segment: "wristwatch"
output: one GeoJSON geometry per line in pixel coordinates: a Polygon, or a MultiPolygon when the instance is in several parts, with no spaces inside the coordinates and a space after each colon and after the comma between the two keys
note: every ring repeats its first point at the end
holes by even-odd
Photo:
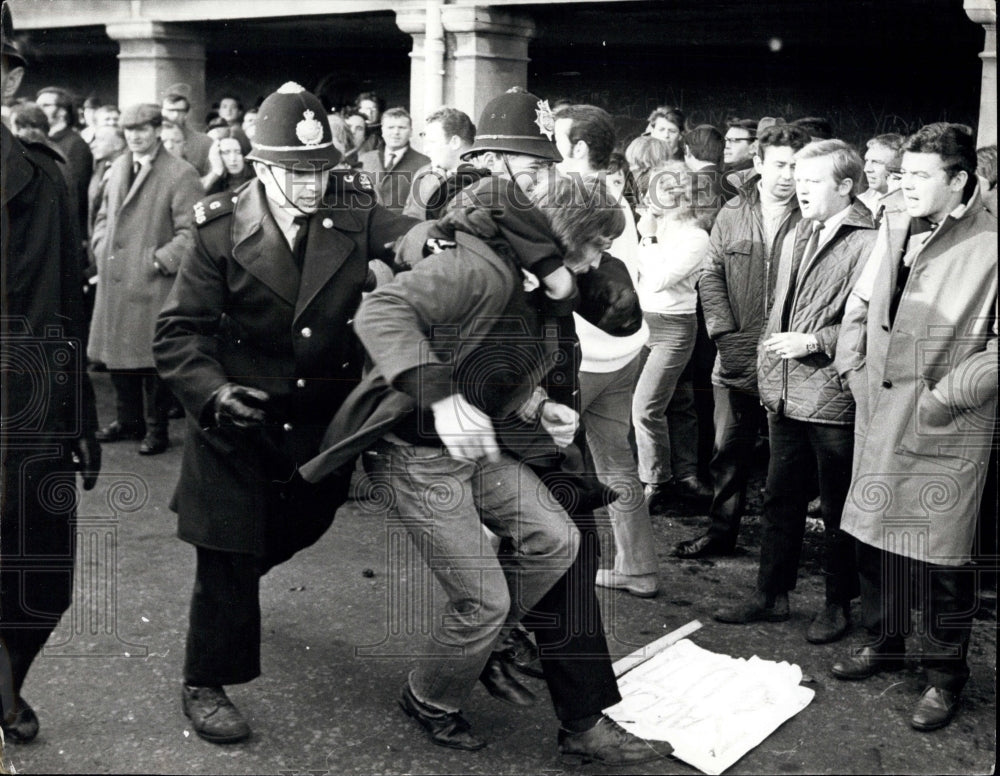
{"type": "Polygon", "coordinates": [[[642,237],[640,241],[641,246],[653,245],[658,243],[657,237],[654,235],[642,237]]]}
{"type": "Polygon", "coordinates": [[[806,344],[807,354],[815,354],[820,352],[821,350],[820,344],[815,336],[812,336],[810,341],[806,344]]]}

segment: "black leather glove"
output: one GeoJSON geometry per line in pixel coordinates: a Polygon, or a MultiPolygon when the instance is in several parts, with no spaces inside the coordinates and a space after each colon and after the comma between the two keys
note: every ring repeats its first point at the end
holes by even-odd
{"type": "Polygon", "coordinates": [[[245,428],[260,426],[264,424],[266,416],[264,407],[269,399],[269,394],[264,391],[254,388],[233,383],[227,383],[217,390],[214,396],[214,414],[217,425],[245,428]]]}
{"type": "Polygon", "coordinates": [[[81,473],[82,487],[86,492],[94,488],[101,469],[102,457],[101,446],[93,435],[87,435],[74,440],[72,453],[75,467],[81,473]]]}

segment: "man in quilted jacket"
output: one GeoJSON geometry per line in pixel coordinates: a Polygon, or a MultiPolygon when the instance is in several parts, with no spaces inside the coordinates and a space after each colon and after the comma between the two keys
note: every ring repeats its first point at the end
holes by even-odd
{"type": "Polygon", "coordinates": [[[794,230],[801,217],[795,195],[792,156],[809,142],[808,134],[799,127],[783,125],[766,128],[760,135],[754,165],[756,174],[746,182],[736,197],[728,200],[716,218],[698,289],[708,331],[718,351],[712,376],[715,436],[711,469],[714,495],[709,511],[710,525],[703,535],[679,542],[673,553],[687,559],[733,553],[745,504],[748,477],[755,460],[754,451],[764,417],[757,388],[756,349],[773,296],[778,255],[785,235],[794,230]]]}
{"type": "Polygon", "coordinates": [[[810,624],[805,638],[814,644],[840,640],[847,631],[850,601],[859,593],[853,539],[840,529],[840,517],[851,479],[855,407],[849,391],[832,364],[846,301],[874,245],[876,232],[870,211],[855,197],[863,175],[863,162],[855,150],[840,140],[814,141],[795,154],[795,187],[803,219],[783,243],[773,303],[758,351],[758,386],[768,417],[771,449],[764,506],[761,557],[756,591],[744,600],[719,610],[714,617],[721,622],[783,621],[789,618],[788,592],[795,588],[809,493],[800,484],[818,478],[824,529],[822,568],[825,579],[825,605],[810,624]]]}

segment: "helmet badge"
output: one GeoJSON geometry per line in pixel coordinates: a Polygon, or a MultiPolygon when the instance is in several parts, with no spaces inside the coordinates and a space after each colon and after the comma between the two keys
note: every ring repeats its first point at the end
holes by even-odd
{"type": "Polygon", "coordinates": [[[315,113],[308,109],[303,112],[303,119],[297,123],[295,132],[298,139],[305,145],[311,146],[319,144],[323,138],[323,129],[321,124],[315,117],[315,113]]]}
{"type": "Polygon", "coordinates": [[[549,141],[552,141],[554,132],[555,122],[554,116],[550,108],[547,100],[539,100],[536,109],[536,123],[539,127],[541,133],[545,135],[549,141]]]}

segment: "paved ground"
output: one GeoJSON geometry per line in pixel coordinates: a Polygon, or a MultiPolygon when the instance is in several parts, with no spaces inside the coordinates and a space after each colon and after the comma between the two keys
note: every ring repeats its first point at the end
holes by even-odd
{"type": "MultiPolygon", "coordinates": [[[[172,423],[173,449],[153,459],[137,456],[132,442],[105,446],[104,473],[97,488],[82,497],[80,512],[84,536],[75,603],[31,673],[23,692],[39,713],[43,730],[34,744],[8,747],[9,760],[20,773],[173,773],[498,774],[600,772],[600,768],[564,766],[556,750],[557,726],[541,682],[533,685],[544,700],[528,711],[514,711],[476,688],[466,715],[492,742],[481,753],[458,753],[432,746],[395,703],[412,658],[411,649],[428,631],[423,600],[437,594],[420,562],[414,563],[402,534],[373,506],[354,502],[342,508],[332,530],[317,544],[267,576],[262,584],[264,676],[251,684],[232,688],[229,694],[248,716],[256,735],[246,744],[219,748],[197,738],[180,711],[179,690],[194,551],[174,537],[175,520],[167,505],[180,460],[181,422],[172,423]]],[[[907,720],[923,683],[914,666],[858,684],[834,681],[827,669],[848,645],[812,646],[802,638],[810,614],[822,601],[822,582],[816,573],[814,545],[810,545],[789,623],[728,627],[711,621],[711,612],[731,595],[751,588],[756,570],[756,535],[752,521],[742,538],[748,550],[722,561],[681,562],[669,557],[669,547],[699,527],[699,517],[678,515],[655,521],[663,593],[649,601],[603,590],[600,599],[614,654],[620,656],[695,618],[706,624],[693,640],[712,651],[799,663],[816,695],[813,703],[735,765],[729,773],[930,774],[989,773],[996,761],[996,592],[987,595],[972,638],[972,677],[958,719],[946,730],[924,735],[911,730],[907,720]]],[[[684,763],[670,759],[620,772],[676,774],[697,773],[684,763]]],[[[110,386],[105,374],[96,376],[103,421],[110,417],[110,386]]]]}

